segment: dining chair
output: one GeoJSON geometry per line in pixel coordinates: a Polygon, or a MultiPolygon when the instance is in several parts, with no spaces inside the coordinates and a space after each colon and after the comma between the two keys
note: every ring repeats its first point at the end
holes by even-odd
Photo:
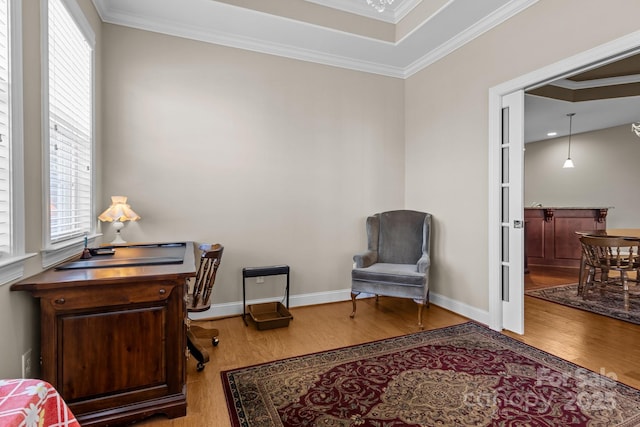
{"type": "MultiPolygon", "coordinates": [[[[200,261],[194,282],[187,295],[187,309],[188,313],[208,311],[211,306],[211,297],[217,271],[220,263],[224,248],[221,244],[204,244],[199,247],[201,251],[200,261]]],[[[219,333],[218,329],[207,328],[192,324],[189,318],[187,332],[187,345],[190,353],[197,361],[197,370],[202,371],[210,358],[207,349],[199,343],[198,339],[203,338],[210,339],[213,346],[217,346],[219,342],[218,337],[219,333]]]]}
{"type": "Polygon", "coordinates": [[[586,279],[580,294],[586,300],[591,289],[598,283],[601,295],[610,290],[622,289],[625,310],[629,308],[629,281],[638,283],[640,270],[640,240],[621,237],[591,236],[586,235],[580,237],[584,258],[586,274],[586,279]],[[635,273],[635,277],[628,276],[631,272],[635,273]],[[617,276],[611,275],[612,272],[616,272],[617,276]]]}

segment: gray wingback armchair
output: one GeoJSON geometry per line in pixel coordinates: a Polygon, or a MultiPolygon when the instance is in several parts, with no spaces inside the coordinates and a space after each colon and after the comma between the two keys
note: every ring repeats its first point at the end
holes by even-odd
{"type": "Polygon", "coordinates": [[[353,257],[355,263],[352,273],[352,286],[351,295],[353,306],[352,319],[356,312],[356,297],[361,293],[413,299],[418,305],[418,326],[423,329],[422,316],[424,306],[429,304],[429,285],[431,214],[408,210],[395,210],[376,214],[367,218],[366,227],[368,242],[368,250],[353,257]]]}

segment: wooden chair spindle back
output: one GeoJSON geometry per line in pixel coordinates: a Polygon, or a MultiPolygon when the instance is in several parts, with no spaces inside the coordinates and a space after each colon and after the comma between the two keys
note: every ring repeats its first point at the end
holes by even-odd
{"type": "Polygon", "coordinates": [[[640,267],[639,250],[640,242],[618,237],[603,237],[581,236],[580,240],[587,265],[598,268],[618,270],[636,270],[640,267]]]}
{"type": "Polygon", "coordinates": [[[218,243],[213,245],[201,245],[200,248],[202,251],[200,262],[196,276],[194,285],[190,300],[190,306],[187,308],[191,311],[206,311],[210,306],[210,300],[215,280],[218,267],[219,267],[224,247],[218,243]]]}

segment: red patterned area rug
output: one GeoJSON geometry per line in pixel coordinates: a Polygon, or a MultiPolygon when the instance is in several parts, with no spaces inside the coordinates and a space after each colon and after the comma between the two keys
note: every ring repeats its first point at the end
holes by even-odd
{"type": "Polygon", "coordinates": [[[640,391],[615,381],[611,378],[582,368],[482,326],[470,322],[459,325],[313,354],[227,371],[221,373],[232,425],[246,427],[355,426],[364,427],[437,426],[640,426],[640,391]]]}
{"type": "Polygon", "coordinates": [[[526,291],[525,294],[531,296],[575,308],[622,320],[636,324],[640,324],[640,299],[634,289],[635,296],[629,298],[629,310],[624,309],[623,295],[619,292],[606,292],[602,294],[597,290],[591,291],[586,300],[577,295],[577,284],[570,284],[536,290],[526,291]]]}

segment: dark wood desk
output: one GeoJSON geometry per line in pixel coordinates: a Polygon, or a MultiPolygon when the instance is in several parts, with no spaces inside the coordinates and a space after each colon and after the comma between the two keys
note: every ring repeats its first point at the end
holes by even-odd
{"type": "Polygon", "coordinates": [[[193,244],[188,242],[173,244],[151,244],[114,247],[114,255],[99,255],[86,260],[76,260],[46,271],[13,285],[10,290],[27,291],[40,300],[41,332],[41,378],[56,388],[83,427],[123,424],[161,412],[171,418],[186,415],[186,310],[185,303],[186,279],[195,275],[193,244]]]}

